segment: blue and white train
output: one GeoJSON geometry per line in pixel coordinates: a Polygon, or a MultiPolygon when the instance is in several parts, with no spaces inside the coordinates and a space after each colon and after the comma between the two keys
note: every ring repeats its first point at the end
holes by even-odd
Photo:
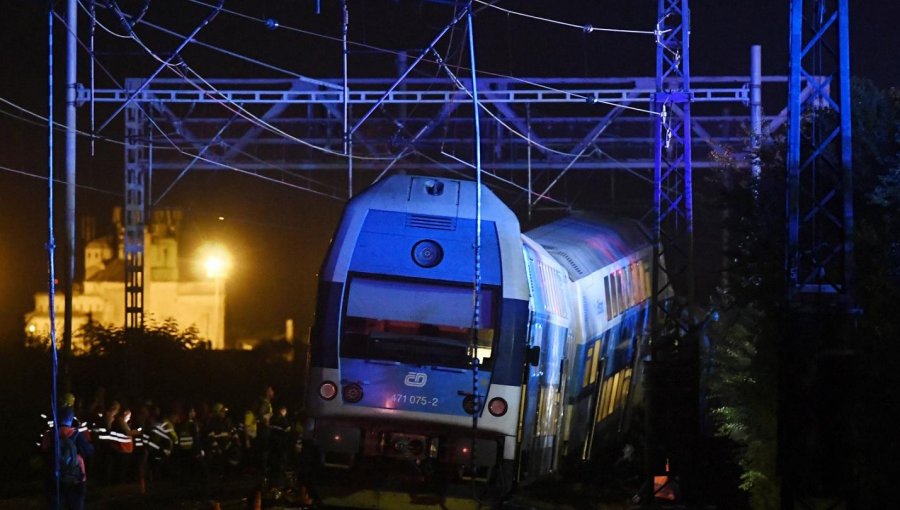
{"type": "Polygon", "coordinates": [[[485,480],[503,490],[556,471],[567,465],[595,459],[603,450],[619,446],[639,398],[640,360],[646,341],[651,293],[652,248],[637,221],[574,215],[522,234],[515,214],[487,188],[482,190],[480,261],[481,280],[477,330],[473,329],[475,295],[476,183],[468,181],[397,174],[379,182],[349,202],[321,272],[316,318],[311,337],[306,436],[324,466],[347,467],[364,464],[427,466],[429,471],[454,478],[485,480]]]}

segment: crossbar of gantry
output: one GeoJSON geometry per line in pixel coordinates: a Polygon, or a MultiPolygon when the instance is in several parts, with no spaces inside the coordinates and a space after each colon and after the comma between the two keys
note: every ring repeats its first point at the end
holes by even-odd
{"type": "MultiPolygon", "coordinates": [[[[343,102],[343,91],[308,85],[309,89],[287,88],[296,81],[251,79],[245,80],[221,79],[204,80],[213,87],[200,82],[193,82],[194,87],[183,80],[169,79],[158,79],[135,95],[126,89],[83,89],[79,91],[79,101],[94,101],[98,103],[122,103],[126,102],[149,103],[211,103],[234,102],[240,104],[264,103],[311,104],[335,104],[343,102]]],[[[653,78],[593,78],[575,79],[553,78],[529,78],[522,81],[511,79],[479,79],[479,100],[489,103],[581,103],[594,102],[650,104],[657,87],[653,78]]],[[[377,103],[412,104],[426,103],[437,104],[459,101],[459,91],[445,80],[427,79],[407,79],[405,87],[385,94],[385,90],[393,83],[392,79],[350,80],[349,104],[373,104],[377,103]]],[[[747,76],[697,77],[698,86],[692,89],[693,100],[698,102],[749,103],[747,76]]],[[[784,77],[769,77],[766,81],[783,82],[784,77]]]]}

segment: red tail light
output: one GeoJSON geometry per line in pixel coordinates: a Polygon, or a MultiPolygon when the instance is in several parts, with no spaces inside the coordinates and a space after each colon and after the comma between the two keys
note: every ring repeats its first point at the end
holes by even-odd
{"type": "Polygon", "coordinates": [[[334,399],[337,394],[337,387],[334,382],[329,381],[325,381],[320,385],[319,390],[320,397],[325,400],[330,400],[334,399]]]}
{"type": "Polygon", "coordinates": [[[502,398],[498,397],[491,400],[488,407],[489,412],[494,416],[499,417],[505,415],[508,409],[508,403],[502,398]]]}

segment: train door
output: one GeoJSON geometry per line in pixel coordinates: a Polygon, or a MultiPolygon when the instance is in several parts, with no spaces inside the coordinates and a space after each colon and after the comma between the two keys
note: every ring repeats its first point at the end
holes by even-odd
{"type": "Polygon", "coordinates": [[[561,425],[562,404],[560,376],[564,375],[565,363],[562,353],[568,334],[567,328],[547,322],[545,315],[532,314],[529,342],[529,347],[541,353],[537,365],[527,366],[523,384],[523,397],[521,421],[521,448],[522,456],[519,468],[519,479],[523,481],[533,480],[556,469],[561,425]]]}

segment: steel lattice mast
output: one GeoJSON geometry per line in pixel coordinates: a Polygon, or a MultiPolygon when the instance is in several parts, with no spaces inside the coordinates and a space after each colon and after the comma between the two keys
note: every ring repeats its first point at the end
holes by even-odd
{"type": "Polygon", "coordinates": [[[863,368],[855,332],[857,312],[854,295],[852,154],[851,149],[851,94],[849,60],[849,0],[792,0],[790,16],[790,56],[788,114],[786,283],[790,316],[779,351],[779,474],[782,480],[781,508],[804,508],[825,504],[832,508],[850,508],[858,491],[858,470],[852,466],[858,450],[854,442],[858,436],[853,419],[863,368]],[[801,92],[803,84],[810,93],[801,92]]]}

